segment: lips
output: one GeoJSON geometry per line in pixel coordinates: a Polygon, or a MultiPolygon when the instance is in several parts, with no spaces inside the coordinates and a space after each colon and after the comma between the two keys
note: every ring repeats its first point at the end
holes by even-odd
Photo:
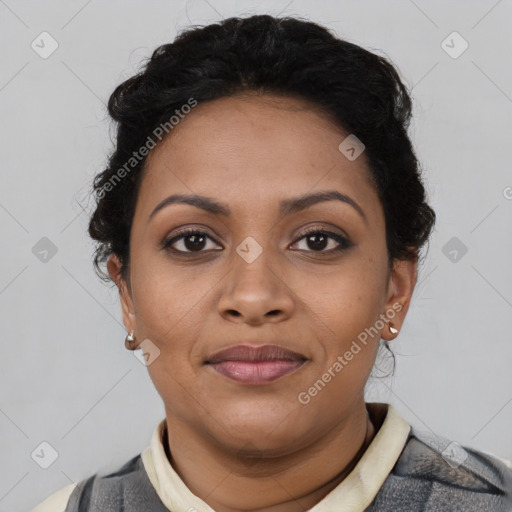
{"type": "Polygon", "coordinates": [[[237,345],[222,350],[215,353],[204,362],[217,372],[237,382],[247,384],[264,384],[289,374],[301,367],[308,359],[303,355],[277,345],[265,345],[256,347],[247,345],[237,345]]]}

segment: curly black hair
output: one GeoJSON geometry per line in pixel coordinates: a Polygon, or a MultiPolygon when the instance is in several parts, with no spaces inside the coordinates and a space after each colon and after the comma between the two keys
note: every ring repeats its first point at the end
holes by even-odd
{"type": "Polygon", "coordinates": [[[117,143],[106,168],[94,178],[96,208],[90,219],[89,234],[97,243],[94,261],[95,271],[102,280],[109,281],[111,277],[99,267],[113,252],[122,263],[121,277],[128,281],[130,231],[148,150],[156,144],[151,134],[162,141],[163,125],[167,134],[173,129],[169,119],[181,117],[180,112],[188,112],[194,104],[245,92],[272,93],[300,98],[315,103],[320,113],[326,113],[343,129],[363,141],[371,176],[384,210],[389,261],[417,258],[435,223],[435,213],[427,203],[419,165],[407,133],[411,115],[411,98],[396,69],[387,59],[337,37],[328,29],[313,22],[292,17],[279,18],[268,15],[254,15],[246,18],[234,17],[206,26],[193,26],[180,33],[173,42],[159,46],[138,73],[117,86],[108,101],[108,113],[117,124],[117,143]]]}

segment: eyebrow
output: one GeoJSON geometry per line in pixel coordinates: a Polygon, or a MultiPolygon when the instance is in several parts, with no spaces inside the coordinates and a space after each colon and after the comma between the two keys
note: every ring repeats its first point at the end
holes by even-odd
{"type": "MultiPolygon", "coordinates": [[[[301,211],[321,202],[336,200],[352,206],[367,223],[367,218],[363,210],[357,202],[349,196],[333,190],[323,191],[310,194],[306,194],[293,198],[282,200],[280,204],[280,218],[301,211]]],[[[227,205],[207,197],[193,194],[191,195],[175,194],[167,197],[158,204],[151,213],[148,219],[148,223],[154,217],[157,212],[172,204],[188,204],[194,206],[214,215],[221,215],[227,217],[231,216],[231,211],[227,205]]]]}

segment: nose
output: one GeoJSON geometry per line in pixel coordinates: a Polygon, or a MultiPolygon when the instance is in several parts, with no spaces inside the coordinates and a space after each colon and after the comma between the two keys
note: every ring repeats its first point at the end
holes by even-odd
{"type": "Polygon", "coordinates": [[[257,325],[269,322],[281,322],[291,317],[295,302],[290,285],[285,282],[285,277],[275,265],[271,268],[264,252],[250,264],[236,254],[232,269],[225,277],[223,281],[224,285],[218,303],[219,314],[225,319],[234,322],[257,325]]]}

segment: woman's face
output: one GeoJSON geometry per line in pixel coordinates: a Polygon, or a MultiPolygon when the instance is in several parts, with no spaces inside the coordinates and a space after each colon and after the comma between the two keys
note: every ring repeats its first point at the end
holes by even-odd
{"type": "Polygon", "coordinates": [[[349,159],[337,148],[348,135],[300,100],[275,96],[235,96],[197,105],[148,156],[131,231],[130,288],[119,277],[119,261],[113,255],[107,264],[120,289],[125,327],[134,331],[138,341],[149,340],[156,356],[147,369],[165,405],[168,421],[181,424],[220,446],[237,451],[249,442],[268,453],[283,454],[309,444],[349,418],[364,401],[364,387],[373,366],[381,336],[390,339],[386,317],[399,329],[406,314],[415,281],[416,263],[402,262],[388,274],[384,211],[371,182],[364,152],[357,159],[349,159]],[[266,382],[241,382],[217,371],[213,365],[205,363],[216,351],[239,344],[253,345],[276,344],[302,355],[307,360],[290,373],[266,382]],[[152,214],[157,206],[170,195],[200,196],[215,204],[214,212],[180,201],[171,202],[152,214]],[[349,200],[293,201],[320,192],[339,194],[349,200]],[[184,228],[204,233],[183,235],[164,249],[165,242],[177,236],[184,228]],[[305,236],[308,231],[321,231],[316,235],[305,236]]]}

